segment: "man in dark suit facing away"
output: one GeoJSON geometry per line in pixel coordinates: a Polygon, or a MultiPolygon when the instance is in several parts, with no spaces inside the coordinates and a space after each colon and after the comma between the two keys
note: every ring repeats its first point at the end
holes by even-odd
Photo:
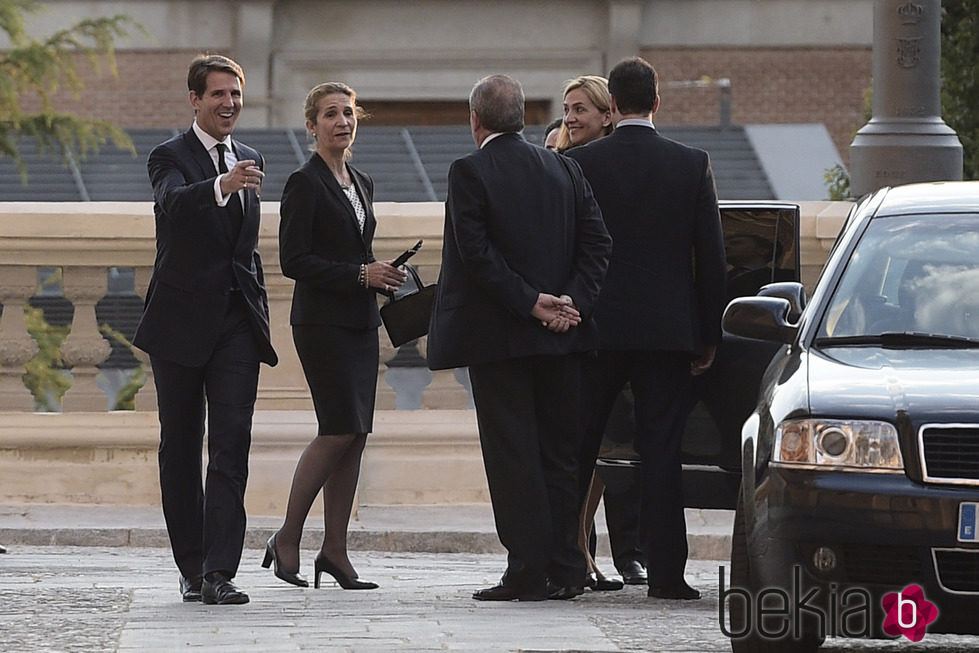
{"type": "Polygon", "coordinates": [[[518,82],[502,74],[477,81],[469,98],[471,128],[478,151],[452,162],[449,173],[441,273],[428,338],[428,362],[432,370],[468,366],[485,466],[498,535],[508,554],[507,569],[499,585],[473,593],[476,600],[570,599],[581,593],[586,564],[577,544],[577,457],[581,444],[579,407],[580,353],[594,349],[598,340],[589,316],[603,279],[611,243],[590,189],[575,162],[524,140],[520,133],[524,125],[524,95],[518,82]]]}
{"type": "Polygon", "coordinates": [[[657,132],[651,120],[659,105],[657,74],[649,63],[638,57],[623,60],[608,75],[614,131],[608,136],[567,152],[579,163],[594,192],[614,244],[607,275],[594,311],[600,337],[599,355],[586,363],[583,373],[588,412],[580,477],[591,475],[610,410],[625,383],[630,381],[635,403],[635,445],[641,460],[640,473],[641,503],[640,536],[647,559],[649,597],[696,600],[700,594],[684,581],[687,547],[681,481],[680,442],[686,417],[686,398],[692,377],[709,369],[720,337],[720,319],[725,303],[725,256],[714,180],[707,153],[667,139],[657,132]]]}
{"type": "Polygon", "coordinates": [[[257,245],[260,217],[259,191],[264,174],[261,154],[230,137],[242,108],[243,73],[238,63],[219,55],[201,55],[193,60],[188,73],[189,100],[196,114],[192,128],[154,148],[148,159],[148,173],[153,186],[157,253],[142,315],[133,343],[150,355],[157,390],[161,436],[159,462],[163,509],[174,558],[180,572],[180,590],[184,601],[202,600],[211,604],[243,604],[250,599],[232,583],[241,557],[246,521],[244,501],[252,416],[256,398],[260,361],[273,366],[278,362],[269,337],[268,303],[257,245]],[[201,473],[205,412],[208,419],[208,466],[204,485],[201,473]]]}

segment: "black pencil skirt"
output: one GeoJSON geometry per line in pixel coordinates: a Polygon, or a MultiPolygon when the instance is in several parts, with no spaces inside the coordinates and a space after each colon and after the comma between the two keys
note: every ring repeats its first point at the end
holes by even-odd
{"type": "Polygon", "coordinates": [[[311,394],[318,422],[318,435],[338,435],[370,432],[372,428],[379,359],[378,328],[354,329],[330,325],[293,325],[293,338],[311,394]]]}

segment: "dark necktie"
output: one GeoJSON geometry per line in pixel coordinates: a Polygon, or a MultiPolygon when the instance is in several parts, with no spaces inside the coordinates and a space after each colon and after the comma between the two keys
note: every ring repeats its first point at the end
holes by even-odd
{"type": "MultiPolygon", "coordinates": [[[[229,214],[231,221],[233,239],[236,241],[242,225],[243,217],[243,210],[238,191],[233,191],[225,207],[229,214]]],[[[218,154],[218,172],[223,174],[228,172],[225,157],[226,144],[222,143],[217,143],[216,147],[218,154]]]]}

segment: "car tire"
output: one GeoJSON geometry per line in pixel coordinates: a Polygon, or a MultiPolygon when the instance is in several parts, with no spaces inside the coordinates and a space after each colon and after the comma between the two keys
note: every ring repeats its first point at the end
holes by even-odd
{"type": "MultiPolygon", "coordinates": [[[[750,619],[750,611],[742,600],[731,600],[728,605],[730,633],[747,633],[739,637],[731,637],[730,642],[733,653],[813,653],[819,649],[825,638],[813,636],[805,636],[801,639],[777,639],[766,637],[757,631],[754,624],[747,623],[750,619]]],[[[739,491],[732,534],[731,557],[731,588],[741,588],[747,591],[751,601],[758,595],[759,587],[753,578],[748,551],[743,492],[739,491]]]]}

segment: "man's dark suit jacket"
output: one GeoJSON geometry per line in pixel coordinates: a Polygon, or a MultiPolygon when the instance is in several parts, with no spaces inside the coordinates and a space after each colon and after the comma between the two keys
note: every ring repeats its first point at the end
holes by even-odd
{"type": "Polygon", "coordinates": [[[725,305],[725,256],[713,177],[707,152],[669,140],[648,126],[628,125],[616,128],[611,135],[566,152],[579,163],[595,194],[614,244],[605,282],[595,308],[595,321],[599,330],[602,350],[660,350],[699,353],[704,345],[716,345],[720,339],[720,317],[725,305]]]}
{"type": "Polygon", "coordinates": [[[371,245],[377,222],[372,208],[373,182],[369,176],[348,164],[347,168],[364,206],[366,217],[362,234],[353,209],[333,174],[321,157],[314,153],[287,181],[283,192],[280,210],[280,262],[284,276],[296,279],[290,319],[292,325],[330,325],[361,329],[378,327],[381,323],[375,293],[358,285],[360,266],[375,261],[371,245]]]}
{"type": "MultiPolygon", "coordinates": [[[[243,223],[236,241],[226,209],[217,206],[214,197],[214,181],[217,174],[213,161],[193,130],[189,130],[155,147],[148,159],[148,171],[154,190],[157,254],[142,316],[133,340],[134,345],[154,356],[189,367],[200,367],[209,359],[220,334],[233,282],[240,289],[250,309],[261,361],[274,366],[278,361],[269,337],[269,311],[261,261],[257,248],[260,214],[259,198],[254,190],[245,190],[243,223]]],[[[265,163],[260,154],[242,143],[231,141],[238,160],[254,159],[261,168],[265,163]]]]}
{"type": "Polygon", "coordinates": [[[506,133],[494,138],[481,149],[455,161],[450,169],[440,281],[430,324],[427,355],[430,369],[444,369],[536,355],[557,355],[594,349],[598,341],[590,317],[605,271],[610,244],[601,213],[578,166],[561,155],[526,142],[520,134],[506,133]],[[560,335],[550,332],[530,315],[540,292],[571,297],[584,318],[581,324],[560,335]],[[557,183],[540,183],[544,174],[557,183]]]}

